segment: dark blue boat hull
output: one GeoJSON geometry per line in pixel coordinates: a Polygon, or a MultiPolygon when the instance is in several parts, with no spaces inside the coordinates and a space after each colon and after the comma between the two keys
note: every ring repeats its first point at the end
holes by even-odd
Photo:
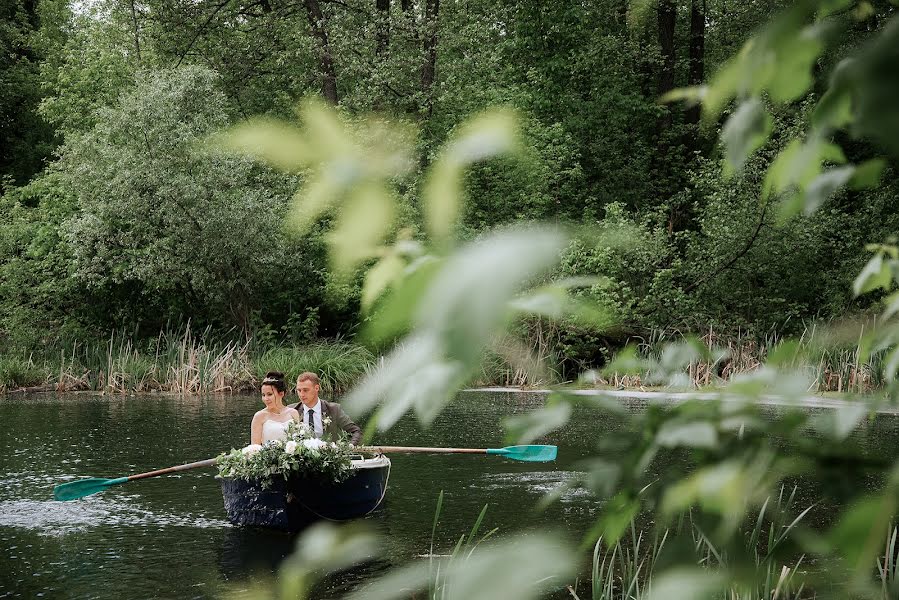
{"type": "Polygon", "coordinates": [[[314,479],[293,475],[287,478],[275,477],[268,488],[264,488],[260,482],[221,478],[224,505],[229,521],[236,525],[268,528],[291,532],[296,532],[319,520],[343,521],[364,516],[375,510],[379,506],[385,495],[389,474],[390,464],[388,460],[384,466],[355,469],[350,478],[339,484],[327,483],[314,479]]]}

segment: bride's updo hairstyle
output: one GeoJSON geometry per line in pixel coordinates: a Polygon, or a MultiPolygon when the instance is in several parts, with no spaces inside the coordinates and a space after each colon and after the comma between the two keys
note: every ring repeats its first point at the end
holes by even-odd
{"type": "Polygon", "coordinates": [[[270,371],[265,376],[261,385],[269,385],[278,391],[282,393],[286,392],[285,376],[282,372],[270,371]]]}

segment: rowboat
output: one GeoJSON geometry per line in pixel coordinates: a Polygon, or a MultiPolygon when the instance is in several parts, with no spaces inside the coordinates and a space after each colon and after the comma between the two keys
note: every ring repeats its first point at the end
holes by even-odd
{"type": "MultiPolygon", "coordinates": [[[[555,460],[558,448],[553,445],[519,445],[502,448],[454,448],[375,446],[356,447],[357,452],[374,454],[370,459],[361,454],[351,461],[353,472],[349,479],[339,484],[327,483],[311,478],[294,475],[284,478],[275,478],[268,487],[260,481],[247,481],[220,477],[225,507],[229,520],[236,525],[246,525],[296,531],[317,520],[329,520],[340,521],[365,516],[379,507],[386,493],[391,463],[383,452],[466,454],[500,456],[514,460],[528,462],[546,462],[555,460]]],[[[152,477],[194,469],[214,466],[220,461],[217,457],[143,473],[109,479],[91,477],[54,486],[53,495],[57,501],[71,501],[100,492],[113,486],[152,477]]]]}
{"type": "Polygon", "coordinates": [[[391,465],[390,459],[381,454],[371,457],[360,457],[352,460],[353,473],[346,481],[337,484],[295,474],[285,477],[274,477],[267,488],[259,481],[249,481],[231,478],[220,478],[225,508],[229,521],[235,525],[267,528],[290,532],[300,531],[312,523],[322,520],[341,521],[362,517],[376,510],[382,503],[386,493],[391,465]]]}

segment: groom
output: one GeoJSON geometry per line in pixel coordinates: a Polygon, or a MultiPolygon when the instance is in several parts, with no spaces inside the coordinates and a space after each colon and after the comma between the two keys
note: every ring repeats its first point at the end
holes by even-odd
{"type": "Polygon", "coordinates": [[[306,423],[319,439],[326,435],[332,441],[336,441],[339,437],[339,431],[343,430],[349,434],[351,444],[357,445],[362,436],[362,430],[350,418],[337,403],[329,402],[319,398],[320,384],[319,378],[315,373],[305,372],[299,375],[296,384],[296,390],[301,402],[289,405],[300,412],[302,422],[306,423]]]}

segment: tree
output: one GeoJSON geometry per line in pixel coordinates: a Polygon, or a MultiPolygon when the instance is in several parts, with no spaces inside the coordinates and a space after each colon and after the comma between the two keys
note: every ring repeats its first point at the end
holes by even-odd
{"type": "Polygon", "coordinates": [[[337,104],[338,100],[336,71],[327,29],[327,22],[318,0],[304,0],[310,29],[317,45],[317,50],[319,57],[319,76],[321,83],[321,92],[323,97],[332,104],[337,104]]]}
{"type": "MultiPolygon", "coordinates": [[[[706,19],[706,0],[691,0],[690,11],[689,52],[689,71],[687,85],[693,86],[702,84],[705,76],[705,41],[706,19]]],[[[695,105],[687,108],[686,115],[687,124],[698,125],[700,113],[699,106],[695,105]]]]}
{"type": "MultiPolygon", "coordinates": [[[[98,110],[116,103],[121,93],[133,85],[135,70],[138,66],[134,52],[134,39],[117,13],[105,14],[95,7],[96,12],[65,17],[66,24],[70,25],[71,33],[56,43],[41,65],[42,84],[46,91],[39,110],[42,117],[52,124],[62,137],[82,133],[94,127],[98,110]]],[[[144,58],[149,58],[145,47],[144,58]]]]}
{"type": "Polygon", "coordinates": [[[66,192],[57,175],[47,173],[24,186],[10,188],[0,198],[0,341],[4,348],[17,347],[31,352],[51,345],[61,334],[83,339],[89,324],[83,319],[95,304],[89,292],[70,275],[71,250],[63,236],[63,223],[73,215],[75,202],[66,192]]]}
{"type": "Polygon", "coordinates": [[[223,155],[204,147],[204,139],[227,123],[225,96],[217,89],[215,73],[198,67],[183,67],[173,70],[140,74],[135,89],[123,95],[117,106],[101,110],[93,129],[66,142],[56,169],[79,204],[78,214],[67,223],[66,236],[73,249],[76,279],[94,289],[128,293],[123,296],[129,319],[198,319],[250,328],[252,312],[267,289],[277,288],[276,267],[282,264],[284,253],[283,233],[277,223],[285,202],[283,178],[279,179],[245,159],[223,155]],[[146,298],[166,298],[168,314],[145,314],[146,298]]]}
{"type": "Polygon", "coordinates": [[[39,47],[38,32],[41,25],[37,2],[24,0],[5,1],[0,9],[0,148],[0,186],[6,176],[13,182],[23,184],[43,167],[43,162],[51,153],[55,143],[53,130],[40,116],[37,110],[42,96],[40,72],[41,51],[39,47]]]}

